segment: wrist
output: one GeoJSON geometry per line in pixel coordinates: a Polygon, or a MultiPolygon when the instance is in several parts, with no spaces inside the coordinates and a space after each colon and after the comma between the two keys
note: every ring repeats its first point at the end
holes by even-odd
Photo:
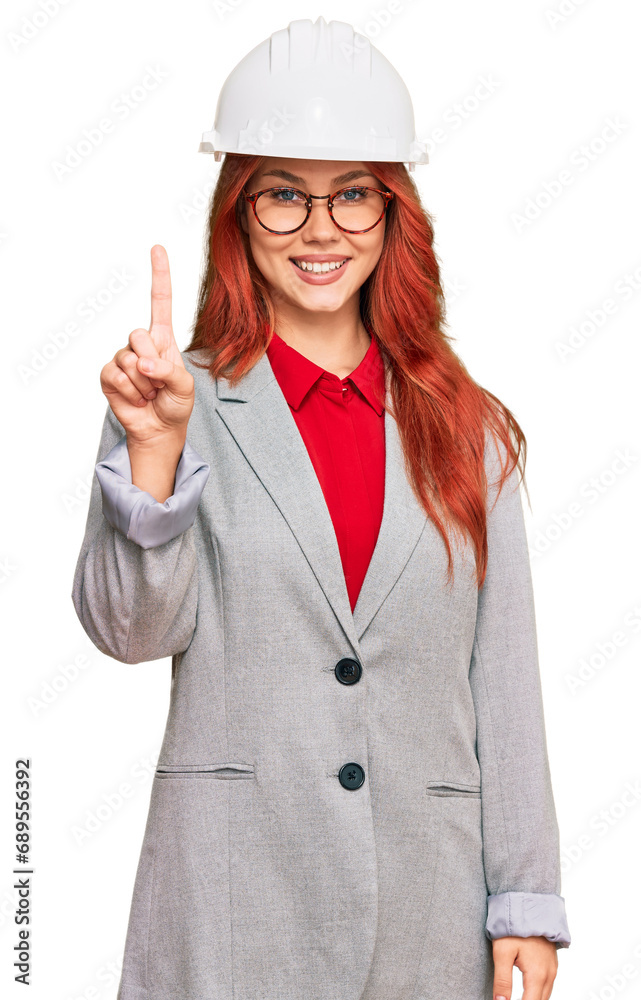
{"type": "Polygon", "coordinates": [[[186,438],[186,434],[171,433],[131,444],[127,444],[130,462],[132,484],[151,495],[158,503],[163,503],[174,493],[176,471],[180,461],[186,438]]]}
{"type": "Polygon", "coordinates": [[[147,454],[180,454],[186,442],[187,426],[179,430],[164,432],[145,438],[139,438],[127,433],[127,447],[130,454],[134,452],[142,455],[147,454]]]}

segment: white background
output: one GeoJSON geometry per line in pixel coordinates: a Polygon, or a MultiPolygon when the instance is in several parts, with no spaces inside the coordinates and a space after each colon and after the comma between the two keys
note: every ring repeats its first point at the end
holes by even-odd
{"type": "Polygon", "coordinates": [[[639,530],[639,325],[641,294],[638,11],[632,0],[561,0],[367,3],[170,0],[49,1],[49,15],[36,0],[4,4],[1,16],[3,135],[0,257],[3,273],[3,340],[4,516],[0,555],[5,656],[1,768],[0,989],[10,998],[26,995],[13,981],[14,761],[23,754],[32,759],[32,1000],[115,1000],[131,894],[150,794],[151,774],[163,735],[169,698],[170,659],[132,666],[102,655],[87,639],[71,603],[72,578],[85,527],[88,494],[105,408],[98,373],[135,328],[149,323],[150,249],[157,242],[167,247],[172,271],[174,328],[180,349],[187,345],[195,312],[207,199],[220,166],[197,150],[202,132],[211,129],[219,88],[246,51],[296,17],[349,20],[373,41],[401,72],[413,97],[418,138],[432,141],[430,162],[413,173],[425,205],[433,215],[454,345],[473,377],[511,408],[528,438],[527,481],[533,508],[525,511],[531,548],[549,750],[564,862],[563,887],[573,944],[559,953],[558,1000],[641,996],[641,925],[638,918],[641,767],[639,739],[641,602],[639,530]],[[100,143],[60,176],[59,164],[107,116],[114,124],[100,143]],[[121,93],[138,95],[126,118],[119,113],[121,93]],[[107,291],[115,271],[126,276],[120,291],[107,291]]]}

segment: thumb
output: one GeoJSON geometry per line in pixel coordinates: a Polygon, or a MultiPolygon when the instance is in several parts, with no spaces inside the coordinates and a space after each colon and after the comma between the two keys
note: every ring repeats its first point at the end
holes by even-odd
{"type": "Polygon", "coordinates": [[[495,957],[494,966],[495,968],[493,986],[493,1000],[511,1000],[512,988],[513,963],[506,957],[502,957],[497,960],[495,957]]]}
{"type": "Polygon", "coordinates": [[[177,365],[168,360],[157,357],[148,357],[142,356],[137,359],[137,369],[154,381],[154,385],[161,387],[164,383],[176,396],[188,398],[193,392],[193,379],[186,370],[184,365],[177,365]]]}

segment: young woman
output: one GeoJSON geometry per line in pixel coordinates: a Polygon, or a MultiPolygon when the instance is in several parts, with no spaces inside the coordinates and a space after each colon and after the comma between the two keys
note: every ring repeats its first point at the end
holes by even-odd
{"type": "MultiPolygon", "coordinates": [[[[210,209],[206,265],[192,341],[180,352],[172,329],[170,272],[164,247],[152,247],[151,328],[134,330],[100,374],[107,403],[87,525],[73,584],[73,604],[89,637],[105,654],[131,664],[172,656],[171,697],[131,907],[118,1000],[510,1000],[514,965],[524,973],[524,1000],[549,1000],[557,968],[557,949],[570,943],[561,888],[558,832],[547,756],[528,553],[517,471],[525,456],[525,437],[510,411],[471,377],[448,343],[432,224],[407,168],[418,146],[402,141],[360,158],[325,155],[359,143],[358,126],[345,113],[345,134],[321,143],[277,132],[260,156],[227,148],[210,209]]],[[[347,26],[317,20],[288,26],[289,68],[304,75],[299,48],[309,43],[314,53],[345,39],[347,26]]],[[[371,122],[373,84],[358,97],[360,121],[371,122]]],[[[283,44],[281,31],[272,36],[271,59],[283,44]]]]}

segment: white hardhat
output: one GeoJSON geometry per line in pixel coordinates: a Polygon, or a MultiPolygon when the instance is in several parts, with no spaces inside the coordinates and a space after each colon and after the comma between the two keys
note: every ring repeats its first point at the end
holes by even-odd
{"type": "Polygon", "coordinates": [[[214,153],[217,162],[225,152],[315,159],[388,161],[407,163],[411,171],[416,163],[428,163],[427,144],[416,139],[412,99],[400,75],[383,55],[348,23],[333,20],[328,23],[320,15],[314,23],[309,19],[295,20],[253,48],[228,75],[220,92],[212,130],[204,133],[198,152],[214,153]]]}

